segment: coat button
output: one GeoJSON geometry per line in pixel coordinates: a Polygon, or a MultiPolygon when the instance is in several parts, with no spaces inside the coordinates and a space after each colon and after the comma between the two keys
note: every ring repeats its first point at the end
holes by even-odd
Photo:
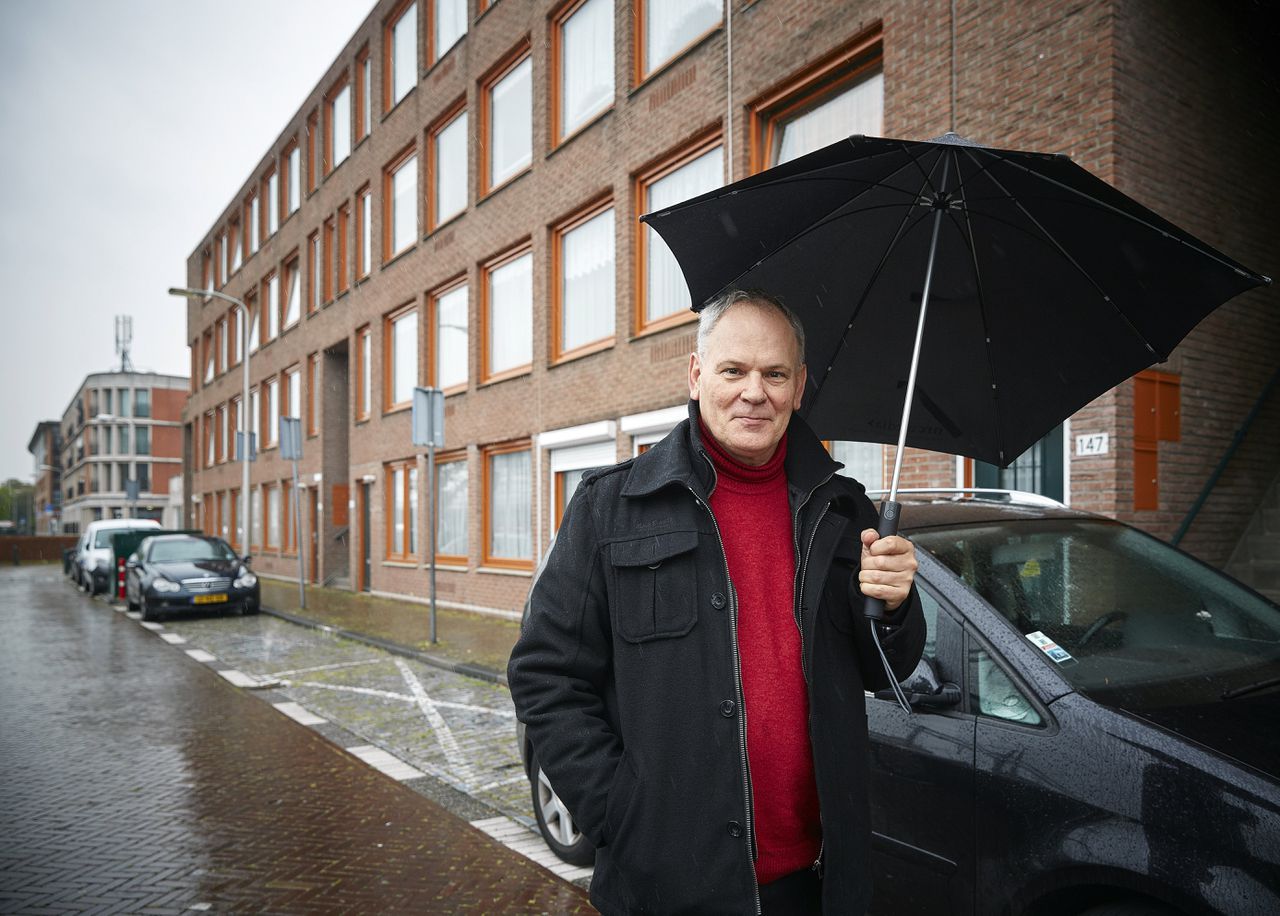
{"type": "Polygon", "coordinates": [[[736,821],[730,821],[728,824],[728,833],[734,837],[741,837],[743,832],[742,825],[736,821]]]}
{"type": "Polygon", "coordinates": [[[734,701],[725,699],[720,705],[720,711],[722,715],[727,718],[732,717],[736,708],[734,701]]]}
{"type": "Polygon", "coordinates": [[[725,606],[727,602],[725,597],[722,593],[716,592],[711,597],[710,602],[713,608],[717,610],[722,610],[725,606]]]}

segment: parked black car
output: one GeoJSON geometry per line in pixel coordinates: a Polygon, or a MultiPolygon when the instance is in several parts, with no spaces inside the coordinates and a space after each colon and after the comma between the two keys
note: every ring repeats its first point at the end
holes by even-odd
{"type": "MultiPolygon", "coordinates": [[[[887,692],[866,698],[872,743],[873,913],[998,915],[1280,914],[1280,608],[1228,576],[1131,527],[1023,494],[1004,494],[1002,503],[952,494],[906,495],[901,527],[918,546],[920,588],[929,629],[925,658],[904,685],[915,709],[908,717],[887,692]]],[[[540,797],[536,763],[532,768],[535,805],[540,797]]],[[[527,763],[537,758],[519,734],[527,763]]]]}
{"type": "Polygon", "coordinates": [[[256,575],[249,568],[249,556],[239,557],[225,541],[216,537],[185,534],[151,536],[144,540],[126,564],[126,598],[130,610],[140,610],[142,619],[151,620],[168,613],[194,610],[219,610],[254,614],[259,612],[260,589],[256,575]]]}

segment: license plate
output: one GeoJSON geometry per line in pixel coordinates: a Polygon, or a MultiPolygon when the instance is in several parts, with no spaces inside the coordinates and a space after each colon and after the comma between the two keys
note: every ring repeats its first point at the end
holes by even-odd
{"type": "Polygon", "coordinates": [[[227,594],[206,594],[193,596],[192,600],[193,604],[202,604],[225,603],[228,599],[227,594]]]}

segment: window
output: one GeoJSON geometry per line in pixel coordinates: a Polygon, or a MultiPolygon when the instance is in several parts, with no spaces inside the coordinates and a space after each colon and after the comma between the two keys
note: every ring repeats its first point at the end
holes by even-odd
{"type": "Polygon", "coordinates": [[[435,0],[430,6],[433,12],[428,38],[428,60],[430,66],[441,58],[465,35],[467,28],[467,0],[435,0]]]}
{"type": "Polygon", "coordinates": [[[226,491],[219,491],[217,495],[217,535],[228,541],[230,536],[228,508],[226,491]]]}
{"type": "Polygon", "coordinates": [[[673,59],[721,23],[723,5],[717,0],[639,0],[637,11],[639,21],[636,33],[637,45],[637,83],[673,59]]]}
{"type": "Polygon", "coordinates": [[[451,455],[438,456],[436,460],[437,489],[436,556],[438,562],[466,564],[469,552],[468,523],[468,481],[466,452],[459,452],[451,455]]]}
{"type": "Polygon", "coordinates": [[[275,234],[279,226],[279,181],[277,172],[272,168],[264,179],[262,192],[264,200],[264,204],[266,224],[264,234],[264,238],[275,234]]]}
{"type": "MultiPolygon", "coordinates": [[[[263,536],[262,487],[251,490],[251,504],[250,509],[251,519],[251,545],[255,545],[264,546],[263,536]]],[[[252,553],[252,546],[247,552],[252,553]]]]}
{"type": "Polygon", "coordinates": [[[334,231],[334,222],[332,216],[324,221],[323,226],[321,257],[322,274],[321,279],[321,293],[323,301],[327,304],[333,300],[333,285],[334,231]]]}
{"type": "Polygon", "coordinates": [[[237,460],[239,456],[237,443],[240,431],[240,420],[241,398],[235,397],[228,404],[228,422],[229,430],[232,436],[227,445],[228,460],[237,460]]]}
{"type": "Polygon", "coordinates": [[[356,374],[358,382],[356,388],[356,420],[365,420],[369,418],[371,407],[371,381],[372,377],[371,360],[371,328],[367,325],[356,331],[356,374]]]}
{"type": "Polygon", "coordinates": [[[307,360],[306,395],[306,427],[308,436],[314,436],[318,434],[318,418],[316,408],[316,392],[318,376],[319,353],[312,353],[307,360]]]}
{"type": "Polygon", "coordinates": [[[388,19],[384,34],[384,109],[390,111],[416,86],[418,73],[417,10],[416,2],[408,2],[399,7],[388,19]]]}
{"type": "Polygon", "coordinates": [[[854,134],[879,136],[883,129],[883,76],[880,69],[881,53],[880,37],[878,33],[869,38],[863,37],[833,53],[751,104],[751,166],[753,173],[788,161],[854,134]]]}
{"type": "Polygon", "coordinates": [[[596,345],[601,346],[612,342],[615,323],[615,248],[614,213],[610,200],[574,217],[556,229],[554,236],[555,284],[553,291],[553,359],[560,359],[596,345]]]}
{"type": "Polygon", "coordinates": [[[143,462],[137,462],[135,465],[135,476],[139,485],[139,491],[143,493],[151,491],[150,477],[149,470],[150,464],[143,462]]]}
{"type": "Polygon", "coordinates": [[[248,349],[249,353],[256,352],[259,348],[259,333],[258,310],[256,307],[256,303],[253,297],[247,297],[246,302],[248,309],[248,349]]]}
{"type": "Polygon", "coordinates": [[[356,250],[356,280],[363,279],[371,273],[371,189],[366,185],[357,191],[355,238],[356,250]]]}
{"type": "Polygon", "coordinates": [[[386,465],[387,497],[386,507],[387,527],[387,558],[405,560],[413,559],[417,554],[418,507],[417,493],[418,475],[416,458],[386,465]]]}
{"type": "Polygon", "coordinates": [[[150,427],[145,425],[139,425],[135,427],[135,454],[140,455],[151,455],[150,432],[150,427]]]}
{"type": "Polygon", "coordinates": [[[883,461],[884,447],[879,444],[849,441],[832,441],[829,447],[832,457],[845,465],[844,475],[852,477],[869,489],[880,489],[883,484],[883,461]]]}
{"type": "MultiPolygon", "coordinates": [[[[636,318],[636,332],[656,327],[664,327],[692,319],[690,296],[676,259],[656,232],[646,225],[640,227],[639,273],[641,280],[641,297],[636,318]]],[[[651,212],[719,187],[723,184],[722,149],[718,135],[681,153],[640,176],[638,200],[641,213],[651,212]]]]}
{"type": "MultiPolygon", "coordinates": [[[[203,418],[204,460],[204,468],[212,468],[216,462],[216,438],[215,415],[214,411],[208,411],[203,418]]],[[[139,432],[142,427],[137,427],[139,432]]]]}
{"type": "Polygon", "coordinates": [[[368,46],[366,46],[358,53],[356,61],[355,103],[355,124],[356,132],[355,139],[357,143],[371,133],[371,63],[368,46]]]}
{"type": "Polygon", "coordinates": [[[309,286],[307,293],[307,310],[309,314],[318,310],[321,299],[323,273],[320,246],[320,235],[317,231],[309,236],[307,245],[308,257],[309,286]]]}
{"type": "Polygon", "coordinates": [[[286,406],[285,416],[301,420],[301,388],[300,381],[301,375],[300,366],[294,365],[284,371],[284,383],[283,402],[286,406]]]}
{"type": "Polygon", "coordinates": [[[411,406],[413,389],[418,383],[418,312],[415,304],[411,303],[384,318],[384,409],[389,410],[411,406]]]}
{"type": "Polygon", "coordinates": [[[254,448],[255,452],[261,449],[264,445],[261,433],[261,412],[259,388],[253,388],[250,392],[250,411],[249,416],[250,434],[254,441],[254,448]]]}
{"type": "Polygon", "coordinates": [[[263,314],[262,342],[266,343],[278,336],[280,316],[279,279],[276,273],[272,271],[263,282],[263,314]]]}
{"type": "Polygon", "coordinates": [[[282,309],[283,313],[282,324],[283,328],[291,327],[300,320],[300,281],[299,258],[295,255],[286,262],[284,267],[285,285],[285,297],[282,309]]]}
{"type": "Polygon", "coordinates": [[[563,517],[564,513],[578,486],[590,468],[577,468],[555,472],[555,499],[553,523],[553,527],[557,532],[563,517]]]}
{"type": "Polygon", "coordinates": [[[202,362],[204,367],[203,380],[206,385],[212,381],[215,375],[214,364],[214,354],[211,340],[212,336],[210,332],[204,332],[202,339],[202,346],[201,350],[202,362]]]}
{"type": "Polygon", "coordinates": [[[297,211],[300,205],[301,189],[301,153],[295,138],[286,148],[283,158],[283,166],[285,177],[285,211],[286,217],[297,211]]]}
{"type": "Polygon", "coordinates": [[[132,416],[130,393],[130,389],[126,388],[122,388],[117,390],[118,395],[117,399],[119,407],[119,416],[124,417],[128,417],[132,416]]]}
{"type": "Polygon", "coordinates": [[[227,315],[217,321],[217,339],[218,359],[220,370],[225,371],[233,365],[232,354],[231,331],[227,315]]]}
{"type": "Polygon", "coordinates": [[[347,244],[350,222],[350,205],[344,202],[337,211],[336,264],[336,284],[337,294],[341,295],[349,289],[348,268],[348,249],[347,244]]]}
{"type": "Polygon", "coordinates": [[[222,404],[217,409],[218,433],[218,463],[224,463],[228,460],[230,447],[227,404],[222,404]]]}
{"type": "Polygon", "coordinates": [[[281,509],[282,551],[286,553],[296,553],[297,547],[295,527],[292,523],[293,519],[292,500],[293,495],[291,481],[285,480],[280,483],[281,499],[281,509]]]}
{"type": "Polygon", "coordinates": [[[344,72],[329,94],[326,108],[325,121],[326,134],[325,141],[326,163],[325,174],[334,170],[349,156],[351,149],[352,112],[351,107],[351,89],[348,75],[344,72]]]}
{"type": "Polygon", "coordinates": [[[282,519],[281,506],[281,495],[279,486],[274,484],[264,484],[262,488],[264,492],[267,509],[267,526],[266,537],[263,546],[268,549],[279,549],[281,542],[281,523],[282,519]]]}
{"type": "Polygon", "coordinates": [[[465,389],[468,376],[469,337],[468,332],[468,287],[464,279],[431,295],[429,301],[431,332],[431,351],[428,377],[430,384],[447,391],[465,389]]]}
{"type": "Polygon", "coordinates": [[[415,148],[412,144],[387,166],[384,175],[384,260],[389,260],[416,243],[418,233],[417,192],[417,164],[415,148]]]}
{"type": "Polygon", "coordinates": [[[144,388],[135,389],[134,416],[141,418],[150,418],[151,414],[150,403],[150,389],[144,388]]]}
{"type": "Polygon", "coordinates": [[[316,190],[318,183],[318,164],[317,155],[318,127],[318,110],[313,110],[307,117],[306,135],[307,185],[308,193],[316,190]]]}
{"type": "MultiPolygon", "coordinates": [[[[212,258],[208,248],[202,254],[201,277],[201,289],[208,290],[213,288],[212,265],[212,258]]],[[[209,297],[205,296],[203,300],[208,301],[209,297]]]]}
{"type": "Polygon", "coordinates": [[[614,10],[612,0],[582,0],[568,6],[556,19],[553,32],[553,71],[555,78],[552,112],[554,138],[557,143],[570,135],[612,104],[614,95],[614,10]]]}
{"type": "Polygon", "coordinates": [[[226,229],[219,235],[218,248],[221,253],[220,272],[220,281],[222,285],[231,277],[231,254],[226,229]]]}
{"type": "Polygon", "coordinates": [[[228,233],[228,247],[231,261],[229,271],[229,275],[238,271],[242,265],[243,245],[240,233],[240,224],[238,219],[230,221],[228,233]]]}
{"type": "Polygon", "coordinates": [[[264,426],[262,444],[262,449],[276,447],[280,413],[279,379],[275,375],[264,382],[264,426]]]}
{"type": "Polygon", "coordinates": [[[464,106],[465,100],[460,100],[428,134],[429,205],[428,209],[429,227],[432,231],[465,209],[467,205],[468,181],[467,141],[468,119],[464,106]]]}
{"type": "Polygon", "coordinates": [[[516,252],[505,256],[483,267],[481,320],[484,331],[482,351],[481,381],[492,381],[528,370],[531,364],[532,352],[532,255],[527,246],[516,252]]]}
{"type": "Polygon", "coordinates": [[[491,566],[526,569],[532,569],[532,552],[530,447],[527,442],[484,449],[483,503],[484,543],[483,563],[491,566]]]}
{"type": "Polygon", "coordinates": [[[258,193],[254,191],[249,196],[246,201],[245,209],[246,239],[250,256],[256,253],[259,247],[260,241],[261,218],[258,193]]]}
{"type": "Polygon", "coordinates": [[[481,88],[482,122],[481,163],[482,193],[487,193],[521,172],[530,165],[532,157],[532,112],[531,61],[527,42],[522,45],[485,79],[481,88]]]}

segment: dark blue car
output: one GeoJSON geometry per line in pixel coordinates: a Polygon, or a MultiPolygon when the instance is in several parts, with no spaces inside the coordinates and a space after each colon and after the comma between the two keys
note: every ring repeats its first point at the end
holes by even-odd
{"type": "Polygon", "coordinates": [[[249,557],[239,557],[225,541],[216,537],[185,534],[155,535],[144,540],[126,563],[126,599],[130,610],[140,610],[143,620],[152,620],[171,613],[199,611],[258,613],[260,594],[257,576],[248,568],[249,557]]]}

